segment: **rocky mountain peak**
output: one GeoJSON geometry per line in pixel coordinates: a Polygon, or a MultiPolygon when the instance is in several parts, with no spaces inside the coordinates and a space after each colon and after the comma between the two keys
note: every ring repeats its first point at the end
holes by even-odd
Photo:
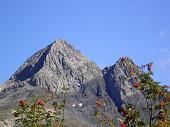
{"type": "MultiPolygon", "coordinates": [[[[104,79],[105,77],[107,92],[114,101],[116,103],[117,107],[120,107],[125,101],[129,102],[127,98],[129,98],[133,97],[132,101],[133,100],[135,100],[135,97],[136,94],[140,96],[141,94],[141,92],[135,89],[133,85],[136,81],[137,82],[139,76],[142,72],[142,70],[135,64],[134,63],[129,57],[120,57],[115,64],[109,67],[107,67],[102,70],[103,74],[104,79]]],[[[138,97],[136,97],[136,98],[140,98],[138,97]]]]}
{"type": "Polygon", "coordinates": [[[73,49],[73,48],[70,44],[65,41],[61,39],[59,39],[55,40],[52,44],[51,42],[50,49],[50,50],[55,51],[56,51],[59,52],[57,51],[68,50],[69,48],[73,49]]]}
{"type": "Polygon", "coordinates": [[[38,86],[55,91],[61,91],[63,84],[68,84],[71,90],[72,91],[78,89],[79,89],[80,85],[81,84],[90,80],[94,78],[102,75],[100,68],[95,64],[82,55],[79,51],[74,49],[70,44],[63,40],[56,40],[51,44],[37,52],[28,59],[12,76],[9,81],[20,82],[26,82],[33,86],[38,86]]]}
{"type": "Polygon", "coordinates": [[[61,39],[56,39],[52,44],[53,46],[58,47],[66,45],[69,45],[67,42],[61,39]]]}

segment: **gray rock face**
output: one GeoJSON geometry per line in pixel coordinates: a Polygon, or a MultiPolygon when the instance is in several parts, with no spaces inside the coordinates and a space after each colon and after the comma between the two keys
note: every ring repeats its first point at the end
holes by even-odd
{"type": "MultiPolygon", "coordinates": [[[[70,98],[73,98],[77,100],[75,101],[73,100],[72,102],[76,104],[81,103],[82,103],[82,107],[80,108],[74,109],[74,112],[79,112],[82,116],[83,118],[89,121],[94,124],[96,123],[96,119],[94,118],[94,114],[96,110],[97,110],[95,106],[96,104],[96,100],[98,99],[102,99],[105,104],[101,109],[99,109],[102,114],[103,112],[106,116],[104,117],[114,118],[114,120],[118,120],[116,118],[120,117],[120,113],[119,115],[118,110],[114,103],[108,95],[106,91],[105,80],[100,76],[81,85],[81,87],[80,91],[79,91],[70,98]]],[[[118,124],[117,126],[119,126],[118,124]]]]}
{"type": "MultiPolygon", "coordinates": [[[[59,99],[63,99],[61,93],[64,85],[70,88],[66,100],[66,109],[67,123],[66,123],[68,127],[79,127],[83,126],[92,127],[96,127],[96,120],[94,116],[94,112],[96,111],[95,105],[96,99],[102,99],[105,103],[105,108],[100,110],[111,118],[114,118],[115,122],[117,118],[122,118],[118,111],[118,109],[124,104],[131,103],[135,105],[140,110],[141,105],[143,102],[144,98],[140,92],[133,87],[133,84],[137,79],[141,71],[139,67],[133,63],[131,59],[128,57],[124,63],[120,58],[114,66],[107,67],[102,70],[94,63],[90,61],[85,57],[77,50],[76,50],[69,44],[62,40],[57,40],[45,48],[39,51],[29,58],[10,78],[10,79],[0,86],[0,126],[7,126],[12,127],[13,122],[8,122],[13,119],[11,118],[10,109],[15,107],[19,99],[24,98],[29,98],[33,95],[40,95],[46,98],[45,92],[46,90],[51,91],[55,94],[61,96],[59,99]],[[135,75],[133,77],[131,74],[132,68],[135,72],[135,75]],[[82,106],[79,106],[80,102],[82,106]],[[9,121],[5,123],[4,121],[9,121]],[[73,107],[72,105],[76,105],[73,107]]],[[[116,127],[120,127],[118,123],[116,123],[116,127]]]]}
{"type": "Polygon", "coordinates": [[[107,92],[111,97],[114,101],[116,103],[117,107],[121,107],[123,103],[124,102],[130,97],[136,97],[136,98],[140,96],[141,92],[135,89],[133,85],[137,80],[139,76],[140,73],[142,73],[142,70],[136,65],[135,65],[131,59],[127,57],[125,62],[124,60],[122,63],[121,58],[117,61],[115,65],[108,67],[104,68],[103,71],[103,77],[105,78],[106,84],[107,92]],[[133,74],[130,73],[133,71],[133,74]],[[138,95],[139,96],[134,96],[134,95],[138,95]],[[133,75],[135,76],[132,76],[133,75]]]}
{"type": "Polygon", "coordinates": [[[121,57],[113,66],[107,67],[102,70],[104,79],[105,79],[106,85],[106,90],[111,99],[115,102],[115,105],[119,108],[126,105],[131,104],[139,111],[143,117],[144,120],[147,120],[147,114],[142,109],[142,107],[145,107],[145,98],[141,92],[141,91],[134,88],[133,84],[137,82],[140,74],[143,73],[140,67],[139,67],[135,64],[133,62],[130,58],[126,57],[125,56],[125,60],[123,62],[121,57]]]}
{"type": "Polygon", "coordinates": [[[93,79],[98,76],[102,76],[102,74],[100,68],[95,64],[83,56],[81,54],[78,50],[76,50],[70,45],[64,41],[62,40],[57,40],[50,45],[36,53],[25,62],[10,79],[11,81],[18,82],[25,81],[29,83],[30,85],[35,86],[39,86],[50,90],[53,91],[61,92],[61,90],[63,86],[63,84],[68,85],[68,86],[72,92],[79,89],[81,84],[92,79],[93,79]]]}

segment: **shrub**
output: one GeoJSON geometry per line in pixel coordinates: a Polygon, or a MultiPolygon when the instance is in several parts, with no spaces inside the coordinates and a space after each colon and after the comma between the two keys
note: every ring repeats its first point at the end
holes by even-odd
{"type": "Polygon", "coordinates": [[[32,101],[30,101],[30,102],[24,99],[22,99],[18,102],[19,104],[16,110],[13,110],[12,113],[15,116],[13,117],[17,117],[16,122],[15,120],[16,125],[19,125],[25,127],[51,127],[53,122],[55,121],[61,125],[59,119],[59,115],[60,117],[61,113],[60,111],[55,109],[57,106],[60,107],[58,106],[60,105],[55,105],[55,108],[51,108],[51,109],[45,107],[46,105],[46,101],[42,99],[37,97],[33,97],[32,101]]]}

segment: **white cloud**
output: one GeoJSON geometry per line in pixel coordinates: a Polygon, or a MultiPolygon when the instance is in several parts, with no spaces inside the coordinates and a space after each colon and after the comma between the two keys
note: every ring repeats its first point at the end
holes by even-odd
{"type": "Polygon", "coordinates": [[[163,39],[168,37],[167,32],[165,31],[160,31],[158,37],[159,39],[163,39]]]}

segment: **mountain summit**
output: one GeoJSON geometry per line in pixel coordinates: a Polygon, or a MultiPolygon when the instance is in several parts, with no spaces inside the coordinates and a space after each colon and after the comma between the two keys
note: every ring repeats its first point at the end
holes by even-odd
{"type": "Polygon", "coordinates": [[[45,48],[39,51],[29,58],[16,72],[10,79],[10,80],[15,82],[18,81],[25,81],[29,83],[30,85],[35,86],[39,86],[48,89],[52,91],[61,91],[61,90],[63,83],[69,85],[71,91],[73,91],[79,89],[81,84],[94,78],[102,75],[100,68],[95,64],[82,55],[79,51],[74,49],[70,44],[63,40],[57,40],[45,48]]]}
{"type": "Polygon", "coordinates": [[[37,52],[25,61],[23,65],[10,77],[10,79],[0,86],[0,126],[7,127],[12,127],[14,122],[10,112],[11,109],[16,107],[18,100],[25,98],[30,99],[34,95],[38,95],[46,97],[45,92],[50,90],[55,95],[59,96],[58,100],[62,100],[61,95],[63,86],[69,88],[66,102],[66,116],[67,118],[66,127],[96,127],[96,120],[93,114],[95,113],[96,109],[96,100],[100,99],[104,101],[105,105],[101,112],[106,115],[110,118],[114,118],[115,123],[117,127],[119,127],[118,120],[121,116],[118,109],[125,104],[130,103],[136,105],[139,110],[143,102],[143,97],[140,91],[136,90],[133,85],[136,80],[141,72],[141,70],[131,59],[127,57],[121,58],[112,66],[106,67],[102,70],[94,63],[82,55],[80,51],[76,50],[69,44],[63,40],[56,40],[51,44],[37,52]],[[77,105],[81,103],[81,107],[77,105]],[[73,104],[76,108],[72,107],[73,104]],[[131,74],[133,71],[133,75],[131,74]]]}

